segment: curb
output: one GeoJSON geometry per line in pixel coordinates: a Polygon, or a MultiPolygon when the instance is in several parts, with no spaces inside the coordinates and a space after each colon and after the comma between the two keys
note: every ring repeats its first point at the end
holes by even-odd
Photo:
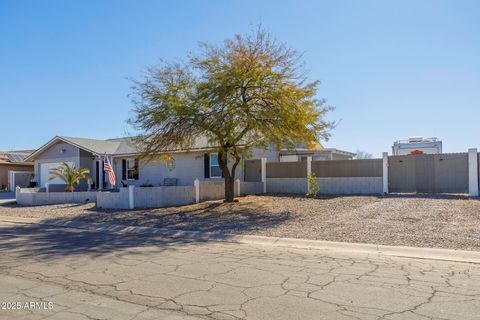
{"type": "Polygon", "coordinates": [[[480,251],[471,251],[447,249],[379,245],[373,244],[338,242],[290,238],[271,237],[251,235],[238,235],[196,231],[187,231],[170,228],[159,228],[136,226],[128,226],[105,223],[91,223],[75,221],[44,221],[40,219],[0,216],[0,221],[21,224],[37,224],[51,226],[81,229],[93,231],[103,231],[117,234],[134,235],[158,235],[173,238],[184,238],[193,239],[199,241],[219,241],[235,243],[262,245],[303,249],[308,249],[325,250],[333,253],[346,252],[410,258],[448,261],[480,264],[480,251]]]}

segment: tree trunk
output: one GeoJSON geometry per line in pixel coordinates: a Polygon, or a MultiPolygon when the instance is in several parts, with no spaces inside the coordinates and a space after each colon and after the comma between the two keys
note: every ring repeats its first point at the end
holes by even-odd
{"type": "Polygon", "coordinates": [[[224,179],[225,183],[225,202],[229,203],[234,202],[234,181],[233,177],[229,174],[228,173],[228,178],[226,174],[224,179]]]}
{"type": "Polygon", "coordinates": [[[228,167],[228,152],[224,150],[225,151],[220,151],[218,154],[218,161],[224,177],[225,202],[229,203],[234,202],[234,169],[233,171],[233,175],[230,171],[228,167]]]}

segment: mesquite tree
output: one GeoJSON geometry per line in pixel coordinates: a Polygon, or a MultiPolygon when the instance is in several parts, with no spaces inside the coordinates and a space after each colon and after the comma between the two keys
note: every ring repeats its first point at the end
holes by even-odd
{"type": "Polygon", "coordinates": [[[148,68],[144,80],[134,82],[132,98],[134,105],[134,114],[130,121],[141,133],[138,139],[143,148],[145,156],[154,157],[174,149],[191,147],[198,137],[206,137],[210,146],[215,150],[225,182],[225,202],[234,201],[234,174],[242,158],[249,155],[253,147],[265,148],[272,144],[278,147],[291,148],[298,142],[314,144],[323,138],[327,140],[332,124],[323,117],[332,108],[325,105],[324,100],[316,98],[319,81],[308,82],[302,70],[303,64],[299,53],[278,42],[263,30],[259,29],[245,36],[236,35],[233,39],[227,39],[220,47],[202,42],[198,54],[189,56],[185,63],[164,62],[159,66],[148,68]]]}

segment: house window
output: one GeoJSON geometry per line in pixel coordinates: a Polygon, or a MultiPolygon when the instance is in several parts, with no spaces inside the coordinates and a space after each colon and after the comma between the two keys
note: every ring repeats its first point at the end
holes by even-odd
{"type": "Polygon", "coordinates": [[[218,155],[216,154],[210,154],[210,177],[213,178],[220,178],[222,177],[222,173],[221,169],[219,165],[218,159],[218,155]]]}
{"type": "Polygon", "coordinates": [[[138,180],[138,160],[136,159],[127,159],[126,162],[126,170],[127,180],[138,180]]]}

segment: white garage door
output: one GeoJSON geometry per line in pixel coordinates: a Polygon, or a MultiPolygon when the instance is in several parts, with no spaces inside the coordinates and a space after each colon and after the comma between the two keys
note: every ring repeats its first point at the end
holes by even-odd
{"type": "MultiPolygon", "coordinates": [[[[40,166],[40,187],[45,187],[46,182],[47,183],[52,184],[64,184],[64,183],[61,179],[57,178],[54,179],[49,181],[49,177],[50,175],[49,170],[53,168],[56,168],[62,165],[62,162],[56,162],[54,163],[41,163],[40,166]]],[[[73,165],[73,162],[67,162],[68,165],[71,166],[73,165]]]]}

